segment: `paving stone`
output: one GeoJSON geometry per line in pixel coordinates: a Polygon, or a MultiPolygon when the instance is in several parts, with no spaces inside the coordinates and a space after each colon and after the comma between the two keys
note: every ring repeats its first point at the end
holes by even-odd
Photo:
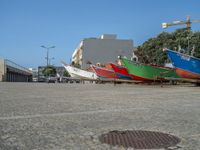
{"type": "MultiPolygon", "coordinates": [[[[100,135],[115,130],[147,130],[168,133],[179,137],[182,141],[177,145],[181,146],[176,150],[196,150],[200,149],[200,95],[199,88],[191,85],[179,85],[173,86],[165,84],[162,88],[158,85],[130,85],[122,84],[114,86],[113,84],[55,84],[33,83],[10,83],[0,82],[0,149],[5,150],[28,150],[32,149],[39,150],[77,150],[111,150],[124,149],[123,147],[111,146],[100,142],[98,138],[100,135]]],[[[174,149],[175,147],[170,147],[174,149]]],[[[132,148],[127,148],[131,150],[132,148]]]]}

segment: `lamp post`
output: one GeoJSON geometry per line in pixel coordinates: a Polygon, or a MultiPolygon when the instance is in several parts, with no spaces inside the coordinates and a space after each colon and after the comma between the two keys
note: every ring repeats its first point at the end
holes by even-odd
{"type": "Polygon", "coordinates": [[[47,62],[47,67],[49,64],[49,50],[53,48],[55,48],[55,46],[47,47],[43,45],[41,47],[47,50],[47,58],[46,56],[47,62]]]}
{"type": "Polygon", "coordinates": [[[51,60],[54,60],[56,58],[52,57],[50,58],[49,59],[49,65],[51,65],[51,60]]]}

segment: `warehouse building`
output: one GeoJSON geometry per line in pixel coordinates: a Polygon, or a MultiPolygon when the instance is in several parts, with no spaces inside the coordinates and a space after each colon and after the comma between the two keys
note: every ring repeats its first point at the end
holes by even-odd
{"type": "Polygon", "coordinates": [[[19,65],[9,60],[5,59],[0,59],[0,81],[15,82],[31,82],[32,80],[32,72],[26,68],[19,65]]]}
{"type": "Polygon", "coordinates": [[[92,62],[92,64],[101,63],[115,62],[116,61],[118,56],[121,55],[131,58],[133,54],[133,40],[125,39],[117,39],[117,35],[108,34],[104,34],[99,38],[87,38],[83,39],[75,50],[72,56],[72,63],[76,64],[77,65],[81,67],[79,68],[86,69],[92,62]]]}

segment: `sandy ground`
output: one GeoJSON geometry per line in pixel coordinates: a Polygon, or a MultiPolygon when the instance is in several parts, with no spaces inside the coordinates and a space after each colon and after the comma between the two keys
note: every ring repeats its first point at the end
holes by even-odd
{"type": "Polygon", "coordinates": [[[166,85],[163,87],[156,85],[138,85],[122,84],[114,86],[113,84],[57,84],[35,83],[2,83],[0,85],[0,150],[30,150],[34,149],[41,150],[90,150],[125,149],[121,147],[112,147],[106,144],[102,144],[97,138],[102,134],[114,130],[144,130],[157,131],[171,134],[181,138],[178,150],[200,150],[200,87],[196,87],[191,85],[166,85]]]}

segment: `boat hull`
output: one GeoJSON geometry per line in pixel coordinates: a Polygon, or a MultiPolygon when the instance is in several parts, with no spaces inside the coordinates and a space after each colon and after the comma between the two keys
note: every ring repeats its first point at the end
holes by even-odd
{"type": "Polygon", "coordinates": [[[145,64],[131,61],[126,58],[121,58],[122,62],[127,69],[130,75],[131,74],[134,76],[134,80],[147,81],[151,81],[164,80],[165,77],[178,77],[174,70],[170,69],[170,68],[155,66],[145,64]]]}
{"type": "Polygon", "coordinates": [[[82,79],[98,79],[98,77],[95,73],[87,71],[77,68],[67,65],[64,65],[65,69],[67,70],[71,77],[82,79]]]}
{"type": "Polygon", "coordinates": [[[134,76],[128,73],[128,71],[125,67],[121,66],[118,66],[112,63],[110,63],[110,65],[115,72],[118,77],[118,78],[123,79],[133,80],[134,78],[134,76]]]}
{"type": "Polygon", "coordinates": [[[98,77],[103,78],[118,78],[116,74],[113,70],[111,70],[101,67],[93,65],[91,65],[91,67],[95,73],[96,73],[98,77]]]}
{"type": "Polygon", "coordinates": [[[174,51],[166,49],[165,51],[166,51],[168,56],[172,62],[176,70],[176,73],[180,76],[184,78],[195,79],[200,79],[200,59],[184,54],[174,51]]]}

